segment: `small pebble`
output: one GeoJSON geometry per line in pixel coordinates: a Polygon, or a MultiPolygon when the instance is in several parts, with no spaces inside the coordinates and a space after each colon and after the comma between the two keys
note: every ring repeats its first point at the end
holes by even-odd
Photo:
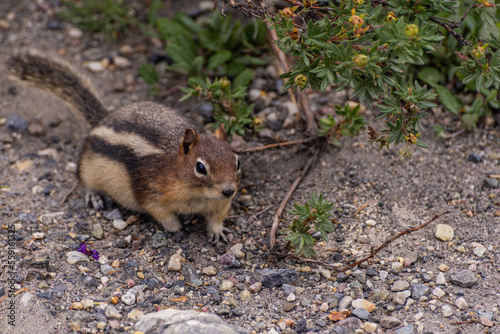
{"type": "Polygon", "coordinates": [[[74,39],[78,39],[82,38],[83,34],[83,31],[80,29],[72,27],[68,31],[68,35],[69,37],[74,39]]]}
{"type": "Polygon", "coordinates": [[[213,266],[209,266],[204,268],[203,267],[202,273],[208,276],[213,276],[217,274],[217,269],[213,266]]]}
{"type": "Polygon", "coordinates": [[[236,257],[236,258],[241,259],[245,257],[245,253],[241,251],[243,246],[242,243],[238,243],[236,244],[230,248],[231,253],[236,257]]]}
{"type": "Polygon", "coordinates": [[[442,313],[443,317],[449,317],[453,314],[453,310],[452,309],[449,305],[445,304],[447,305],[443,305],[441,311],[442,309],[442,313]]]}
{"type": "Polygon", "coordinates": [[[251,298],[251,294],[250,291],[245,289],[245,290],[242,291],[239,295],[239,299],[242,300],[247,300],[251,298]]]}
{"type": "Polygon", "coordinates": [[[221,290],[226,291],[230,290],[234,287],[234,283],[228,280],[226,280],[221,283],[221,290]]]}
{"type": "Polygon", "coordinates": [[[437,224],[434,230],[434,234],[437,239],[444,241],[450,241],[452,240],[454,236],[454,232],[453,228],[449,225],[445,224],[437,224]]]}
{"type": "Polygon", "coordinates": [[[100,240],[103,239],[104,239],[105,235],[102,227],[101,224],[98,223],[94,225],[93,229],[92,234],[95,238],[100,240]]]}
{"type": "Polygon", "coordinates": [[[440,264],[438,268],[441,272],[445,272],[449,270],[450,269],[448,265],[444,264],[441,264],[441,266],[440,264]]]}
{"type": "Polygon", "coordinates": [[[368,226],[372,226],[372,227],[376,225],[377,223],[375,220],[371,219],[370,219],[365,222],[368,226]]]}
{"type": "Polygon", "coordinates": [[[443,272],[441,272],[437,275],[436,280],[436,284],[439,285],[446,285],[446,279],[443,272]]]}
{"type": "Polygon", "coordinates": [[[447,294],[441,289],[442,288],[436,287],[432,292],[432,294],[438,297],[439,298],[441,298],[447,294]]]}
{"type": "Polygon", "coordinates": [[[122,219],[117,219],[113,220],[113,227],[114,227],[119,230],[123,230],[124,229],[128,226],[127,222],[122,219]]]}
{"type": "Polygon", "coordinates": [[[375,333],[377,329],[377,323],[365,322],[363,326],[363,330],[367,333],[375,333]]]}
{"type": "Polygon", "coordinates": [[[175,255],[172,255],[169,261],[167,269],[170,271],[180,271],[182,267],[181,261],[182,263],[182,259],[181,255],[177,254],[173,254],[175,255]]]}
{"type": "Polygon", "coordinates": [[[463,310],[468,308],[469,307],[466,301],[463,297],[460,297],[456,299],[455,304],[459,309],[463,310]]]}
{"type": "Polygon", "coordinates": [[[262,284],[261,282],[257,282],[249,286],[249,291],[253,293],[259,293],[262,289],[262,284]]]}
{"type": "Polygon", "coordinates": [[[389,329],[392,328],[399,326],[401,324],[401,320],[393,316],[386,316],[388,317],[383,317],[380,319],[380,323],[381,327],[389,329]]]}
{"type": "Polygon", "coordinates": [[[375,310],[376,306],[371,302],[364,299],[357,299],[353,301],[352,302],[351,304],[353,308],[359,308],[367,310],[369,312],[371,312],[375,310]]]}
{"type": "Polygon", "coordinates": [[[409,288],[410,284],[405,280],[398,280],[397,282],[396,280],[391,288],[391,291],[396,292],[405,290],[409,288]]]}

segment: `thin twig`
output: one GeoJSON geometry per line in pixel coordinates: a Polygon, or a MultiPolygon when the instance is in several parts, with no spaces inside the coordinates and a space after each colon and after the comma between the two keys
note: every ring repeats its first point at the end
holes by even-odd
{"type": "Polygon", "coordinates": [[[286,206],[287,203],[297,187],[300,183],[310,168],[316,160],[321,149],[321,147],[318,147],[313,154],[306,163],[302,171],[290,188],[287,192],[279,207],[274,216],[273,221],[272,227],[270,233],[270,247],[272,250],[276,243],[276,233],[280,220],[281,215],[286,206]]]}
{"type": "MultiPolygon", "coordinates": [[[[314,114],[310,108],[309,101],[307,95],[303,91],[299,91],[300,104],[301,104],[303,112],[305,116],[306,122],[306,132],[314,135],[317,129],[317,125],[315,121],[314,114]]],[[[275,43],[278,39],[277,35],[274,29],[270,29],[270,24],[267,20],[266,23],[270,40],[270,44],[273,51],[282,65],[283,67],[283,72],[289,72],[290,68],[290,65],[286,56],[283,51],[280,50],[275,43]]],[[[288,93],[293,94],[290,88],[288,93]]]]}
{"type": "Polygon", "coordinates": [[[451,139],[465,132],[467,130],[464,128],[461,129],[453,133],[449,134],[445,134],[443,137],[446,139],[451,139]]]}
{"type": "Polygon", "coordinates": [[[470,45],[471,43],[472,42],[468,41],[462,36],[454,31],[451,26],[441,21],[440,21],[434,17],[431,17],[428,19],[440,25],[446,29],[461,45],[470,45]]]}
{"type": "Polygon", "coordinates": [[[366,203],[364,204],[355,211],[354,216],[355,216],[359,213],[370,204],[368,203],[366,203]]]}
{"type": "Polygon", "coordinates": [[[235,153],[253,152],[262,151],[267,149],[272,148],[287,146],[296,144],[300,144],[304,143],[309,142],[315,139],[316,138],[309,138],[305,139],[295,140],[284,142],[274,143],[272,144],[255,147],[245,148],[234,150],[235,153]]]}
{"type": "Polygon", "coordinates": [[[441,216],[450,212],[451,211],[446,211],[436,215],[430,220],[416,227],[405,230],[401,232],[387,240],[380,246],[376,249],[371,251],[370,255],[362,259],[351,264],[344,266],[336,271],[343,272],[362,263],[369,259],[373,257],[384,248],[395,240],[404,235],[413,232],[422,228],[426,226],[441,216]]]}

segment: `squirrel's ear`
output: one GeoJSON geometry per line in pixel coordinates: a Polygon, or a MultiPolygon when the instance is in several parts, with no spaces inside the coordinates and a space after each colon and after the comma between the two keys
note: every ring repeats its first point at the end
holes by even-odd
{"type": "Polygon", "coordinates": [[[180,152],[185,155],[188,154],[191,149],[193,145],[197,143],[199,137],[197,131],[192,128],[186,128],[183,138],[181,139],[180,146],[180,152]]]}
{"type": "Polygon", "coordinates": [[[221,140],[227,141],[227,135],[223,124],[221,123],[219,127],[216,129],[215,133],[215,137],[221,140]]]}

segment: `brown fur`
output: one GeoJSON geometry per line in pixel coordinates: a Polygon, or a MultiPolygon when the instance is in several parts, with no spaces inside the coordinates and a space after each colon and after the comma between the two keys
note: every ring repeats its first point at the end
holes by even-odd
{"type": "Polygon", "coordinates": [[[122,206],[138,212],[146,212],[155,218],[169,232],[179,231],[181,225],[177,218],[177,214],[200,213],[206,217],[208,237],[216,241],[220,238],[225,239],[223,223],[239,183],[240,175],[238,160],[230,148],[223,125],[219,127],[214,135],[170,108],[151,102],[141,102],[124,106],[109,114],[90,84],[63,61],[50,59],[33,51],[13,55],[8,62],[12,75],[22,82],[50,91],[66,101],[94,126],[89,135],[81,155],[78,171],[79,180],[86,187],[89,199],[95,207],[103,206],[99,194],[107,194],[122,206]]]}

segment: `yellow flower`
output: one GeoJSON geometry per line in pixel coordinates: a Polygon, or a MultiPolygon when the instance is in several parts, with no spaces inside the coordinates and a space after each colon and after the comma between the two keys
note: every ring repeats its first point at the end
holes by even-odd
{"type": "Polygon", "coordinates": [[[397,20],[396,16],[395,16],[394,12],[389,12],[386,18],[388,22],[391,22],[397,20]]]}
{"type": "Polygon", "coordinates": [[[405,33],[409,38],[413,39],[417,37],[419,32],[419,29],[417,25],[413,24],[407,24],[405,28],[405,33]]]}
{"type": "Polygon", "coordinates": [[[362,67],[366,66],[368,62],[368,58],[366,55],[360,54],[355,54],[355,56],[351,58],[353,62],[360,67],[362,67]]]}
{"type": "Polygon", "coordinates": [[[488,43],[482,45],[482,42],[479,42],[473,47],[472,54],[475,58],[480,58],[485,55],[485,51],[488,45],[488,43]]]}
{"type": "Polygon", "coordinates": [[[296,76],[294,80],[294,83],[301,88],[305,87],[306,83],[307,83],[307,79],[304,75],[300,74],[296,76]]]}
{"type": "Polygon", "coordinates": [[[350,24],[354,26],[355,27],[361,27],[364,23],[364,19],[363,21],[364,15],[365,14],[360,15],[356,15],[355,10],[356,9],[352,9],[351,16],[349,19],[350,24]]]}

